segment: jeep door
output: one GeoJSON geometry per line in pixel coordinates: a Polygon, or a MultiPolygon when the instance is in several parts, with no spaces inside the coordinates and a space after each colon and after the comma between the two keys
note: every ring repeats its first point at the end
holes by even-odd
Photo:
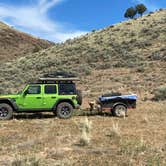
{"type": "Polygon", "coordinates": [[[44,89],[43,92],[44,90],[43,95],[44,93],[43,98],[44,103],[43,104],[43,108],[48,109],[50,109],[51,110],[55,104],[58,98],[58,96],[57,85],[55,84],[46,84],[48,85],[44,85],[44,89]]]}
{"type": "Polygon", "coordinates": [[[29,85],[27,89],[25,91],[23,96],[22,97],[22,105],[20,105],[20,109],[23,110],[32,110],[32,111],[37,109],[37,110],[41,108],[42,108],[43,102],[43,98],[41,85],[29,85]]]}

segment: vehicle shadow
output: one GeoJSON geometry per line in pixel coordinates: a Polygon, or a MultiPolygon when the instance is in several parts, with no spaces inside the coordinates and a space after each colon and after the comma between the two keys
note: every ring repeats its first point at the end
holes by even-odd
{"type": "Polygon", "coordinates": [[[13,119],[18,119],[16,120],[25,119],[51,119],[56,117],[56,116],[52,114],[40,113],[20,113],[18,114],[14,114],[13,119]]]}
{"type": "MultiPolygon", "coordinates": [[[[51,119],[56,118],[58,117],[51,113],[18,113],[20,114],[15,113],[13,117],[13,119],[19,120],[23,119],[21,120],[28,119],[51,119]]],[[[107,112],[90,111],[88,111],[90,110],[76,110],[78,111],[74,111],[73,116],[74,117],[89,116],[87,117],[96,116],[110,117],[114,117],[113,116],[111,113],[107,112]]]]}

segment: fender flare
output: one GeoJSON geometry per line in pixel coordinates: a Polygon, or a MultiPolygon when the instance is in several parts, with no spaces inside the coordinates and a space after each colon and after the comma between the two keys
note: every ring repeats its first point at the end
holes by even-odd
{"type": "Polygon", "coordinates": [[[18,111],[18,107],[14,100],[12,99],[5,98],[1,98],[0,101],[0,103],[5,103],[10,105],[13,109],[13,111],[18,111]]]}
{"type": "Polygon", "coordinates": [[[112,109],[113,107],[113,111],[114,109],[117,105],[122,105],[126,107],[127,110],[127,105],[125,103],[121,102],[117,102],[115,104],[114,102],[112,109]]]}
{"type": "Polygon", "coordinates": [[[56,110],[56,109],[58,105],[59,104],[63,102],[67,102],[71,104],[73,107],[74,109],[75,107],[75,106],[72,100],[70,99],[59,99],[59,101],[58,99],[52,108],[52,110],[56,110]]]}

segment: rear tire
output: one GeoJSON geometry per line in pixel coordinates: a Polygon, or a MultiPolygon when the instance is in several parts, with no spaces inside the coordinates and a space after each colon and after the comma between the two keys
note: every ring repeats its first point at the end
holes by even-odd
{"type": "Polygon", "coordinates": [[[13,114],[13,109],[10,105],[5,103],[1,103],[0,106],[0,120],[8,120],[12,118],[13,114]]]}
{"type": "Polygon", "coordinates": [[[116,105],[113,109],[113,115],[119,117],[125,117],[127,114],[127,107],[126,106],[122,104],[120,104],[116,105]]]}
{"type": "Polygon", "coordinates": [[[67,119],[71,117],[73,113],[73,107],[70,103],[64,102],[63,102],[59,104],[58,104],[57,109],[56,113],[57,111],[57,116],[62,119],[67,119]]]}

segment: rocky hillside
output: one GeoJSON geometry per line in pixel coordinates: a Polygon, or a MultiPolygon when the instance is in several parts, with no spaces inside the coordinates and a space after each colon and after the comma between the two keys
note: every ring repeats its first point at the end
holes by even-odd
{"type": "Polygon", "coordinates": [[[4,64],[1,64],[0,69],[1,73],[0,74],[0,88],[1,93],[12,91],[12,92],[29,80],[37,78],[44,73],[60,70],[71,71],[79,74],[81,81],[79,86],[84,90],[84,94],[89,97],[95,97],[99,94],[114,90],[126,93],[132,92],[137,93],[140,97],[145,98],[150,96],[153,89],[161,85],[166,85],[166,76],[165,78],[166,65],[166,10],[161,10],[137,19],[131,20],[114,25],[98,31],[95,31],[79,38],[67,41],[63,44],[56,45],[48,49],[32,54],[27,57],[22,57],[12,62],[4,64]]]}
{"type": "Polygon", "coordinates": [[[37,52],[42,49],[45,49],[53,45],[54,44],[48,41],[36,38],[29,35],[16,30],[1,22],[0,23],[0,60],[10,60],[15,58],[19,56],[24,56],[28,54],[29,53],[33,53],[37,52]]]}

